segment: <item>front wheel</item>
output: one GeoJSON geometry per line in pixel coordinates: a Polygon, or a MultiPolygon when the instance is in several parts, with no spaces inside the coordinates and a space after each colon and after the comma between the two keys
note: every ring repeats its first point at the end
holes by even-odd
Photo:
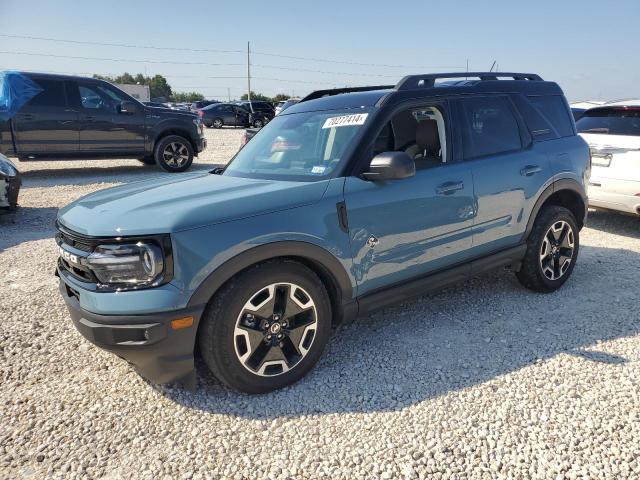
{"type": "Polygon", "coordinates": [[[237,390],[247,393],[264,393],[287,386],[302,378],[319,360],[330,335],[331,321],[331,309],[328,295],[321,281],[313,272],[303,265],[294,261],[283,260],[259,264],[236,276],[212,299],[203,316],[198,335],[198,339],[203,358],[214,375],[225,384],[237,390]]]}
{"type": "Polygon", "coordinates": [[[574,215],[566,208],[558,206],[548,206],[541,211],[535,222],[527,243],[527,250],[520,271],[516,274],[519,281],[526,287],[532,290],[545,293],[553,292],[562,286],[571,275],[577,259],[579,248],[579,232],[574,215]]]}
{"type": "Polygon", "coordinates": [[[159,167],[169,172],[182,172],[188,169],[192,164],[194,156],[194,151],[190,142],[183,137],[175,135],[169,135],[159,140],[156,146],[154,155],[156,163],[159,167]]]}

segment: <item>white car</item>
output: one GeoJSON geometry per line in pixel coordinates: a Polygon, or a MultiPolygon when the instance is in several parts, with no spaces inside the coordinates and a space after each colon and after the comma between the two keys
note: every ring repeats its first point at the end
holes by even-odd
{"type": "Polygon", "coordinates": [[[591,207],[614,210],[626,213],[640,215],[640,100],[627,100],[609,103],[587,110],[576,124],[579,133],[590,146],[592,155],[592,171],[588,189],[589,203],[591,207]]]}
{"type": "Polygon", "coordinates": [[[275,108],[275,115],[277,115],[287,108],[299,102],[299,98],[291,98],[287,100],[279,102],[278,103],[275,108]]]}

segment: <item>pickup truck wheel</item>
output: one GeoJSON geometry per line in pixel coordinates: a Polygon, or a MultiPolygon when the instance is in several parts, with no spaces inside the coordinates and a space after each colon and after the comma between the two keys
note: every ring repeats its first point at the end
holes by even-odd
{"type": "Polygon", "coordinates": [[[183,137],[175,135],[169,135],[159,140],[155,149],[155,161],[158,166],[169,172],[182,172],[188,169],[193,162],[194,154],[193,148],[190,142],[183,137]]]}
{"type": "Polygon", "coordinates": [[[563,285],[572,273],[577,259],[579,248],[579,232],[575,218],[568,209],[558,206],[548,206],[539,213],[527,242],[527,250],[520,271],[516,274],[518,279],[525,287],[538,292],[547,293],[555,291],[563,285]]]}
{"type": "Polygon", "coordinates": [[[247,393],[264,393],[290,385],[303,377],[319,360],[330,335],[331,323],[331,309],[328,295],[320,279],[304,265],[294,261],[284,260],[262,263],[250,268],[232,279],[212,298],[203,316],[198,335],[200,350],[205,361],[215,377],[231,388],[247,393]]]}
{"type": "Polygon", "coordinates": [[[218,118],[215,118],[213,121],[212,126],[217,129],[222,128],[223,124],[223,123],[222,119],[218,118]]]}

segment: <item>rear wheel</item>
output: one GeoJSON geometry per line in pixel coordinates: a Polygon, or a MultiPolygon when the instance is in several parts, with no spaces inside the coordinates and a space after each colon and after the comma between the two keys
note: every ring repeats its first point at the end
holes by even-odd
{"type": "Polygon", "coordinates": [[[182,172],[188,169],[193,161],[194,155],[194,151],[190,142],[183,137],[175,135],[170,135],[163,138],[157,143],[154,156],[157,165],[168,172],[182,172]]]}
{"type": "Polygon", "coordinates": [[[264,126],[264,122],[263,119],[258,119],[260,118],[256,119],[255,119],[253,123],[253,127],[257,128],[261,128],[264,126]]]}
{"type": "Polygon", "coordinates": [[[214,375],[225,384],[237,390],[248,393],[265,393],[291,384],[303,377],[318,361],[329,338],[331,323],[331,309],[328,295],[319,278],[305,266],[296,262],[283,260],[259,264],[234,277],[211,301],[203,317],[199,332],[199,343],[203,358],[214,375]]]}
{"type": "Polygon", "coordinates": [[[222,128],[223,124],[223,123],[222,119],[218,118],[215,118],[212,123],[212,127],[217,129],[222,128]]]}
{"type": "Polygon", "coordinates": [[[520,270],[516,275],[520,282],[526,287],[532,290],[545,293],[553,292],[564,284],[571,274],[578,256],[579,246],[579,232],[575,218],[569,210],[563,207],[551,205],[543,209],[536,220],[532,231],[527,242],[527,250],[520,270]]]}

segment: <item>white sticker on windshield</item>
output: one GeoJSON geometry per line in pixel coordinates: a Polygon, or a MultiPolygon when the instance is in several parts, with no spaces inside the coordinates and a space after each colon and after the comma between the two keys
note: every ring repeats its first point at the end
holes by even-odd
{"type": "Polygon", "coordinates": [[[322,129],[326,129],[336,127],[350,126],[357,125],[363,125],[368,117],[368,113],[361,114],[357,114],[347,115],[327,118],[323,125],[322,129]]]}
{"type": "Polygon", "coordinates": [[[314,166],[311,171],[312,174],[322,174],[325,172],[326,168],[327,167],[321,166],[314,166]]]}

